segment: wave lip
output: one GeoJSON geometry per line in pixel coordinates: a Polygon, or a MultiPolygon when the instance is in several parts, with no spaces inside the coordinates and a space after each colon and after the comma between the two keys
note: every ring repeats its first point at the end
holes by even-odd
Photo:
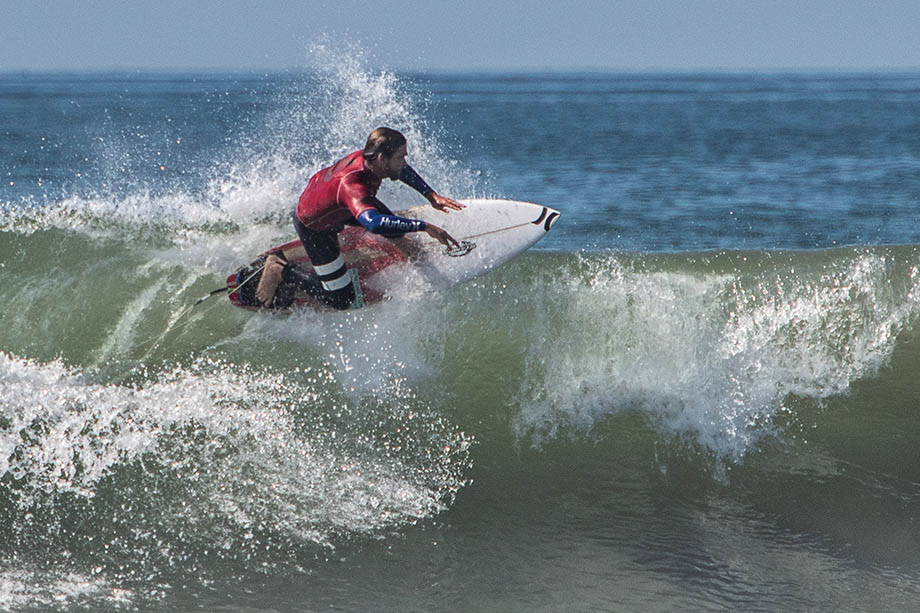
{"type": "Polygon", "coordinates": [[[667,255],[590,254],[564,259],[549,285],[530,284],[528,304],[540,305],[517,312],[534,334],[528,339],[518,401],[521,411],[515,422],[519,436],[539,441],[569,427],[588,430],[607,416],[636,409],[648,415],[665,432],[691,440],[719,456],[739,461],[765,436],[777,434],[772,424],[791,396],[824,399],[847,393],[854,381],[874,375],[891,358],[901,333],[908,329],[920,308],[920,286],[913,247],[785,253],[774,252],[667,255]]]}

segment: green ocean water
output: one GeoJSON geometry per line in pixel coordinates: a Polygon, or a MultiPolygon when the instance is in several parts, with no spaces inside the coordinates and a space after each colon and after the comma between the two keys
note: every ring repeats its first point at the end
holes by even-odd
{"type": "MultiPolygon", "coordinates": [[[[917,454],[920,281],[916,203],[915,76],[537,75],[393,75],[349,66],[331,75],[2,75],[2,154],[7,162],[0,217],[0,610],[341,610],[912,610],[920,598],[920,471],[917,454]],[[193,304],[264,247],[292,237],[288,212],[310,171],[355,146],[354,137],[379,123],[399,124],[410,136],[412,164],[451,196],[527,198],[562,210],[561,220],[536,248],[483,277],[442,293],[409,284],[390,302],[348,313],[255,314],[236,309],[221,295],[193,304]],[[529,127],[537,119],[560,140],[552,153],[534,146],[529,127]]],[[[388,185],[383,199],[394,205],[413,193],[388,185]]]]}

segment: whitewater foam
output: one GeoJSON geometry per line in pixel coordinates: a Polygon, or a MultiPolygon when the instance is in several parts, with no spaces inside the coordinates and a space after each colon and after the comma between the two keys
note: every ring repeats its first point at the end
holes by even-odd
{"type": "Polygon", "coordinates": [[[201,560],[210,558],[231,564],[280,565],[307,546],[334,548],[337,540],[355,535],[372,535],[389,526],[415,522],[443,511],[465,481],[471,440],[397,381],[389,390],[357,398],[338,395],[336,379],[329,372],[305,368],[281,375],[203,358],[192,365],[137,376],[138,381],[130,386],[100,383],[57,362],[41,364],[0,353],[0,382],[4,390],[0,428],[0,480],[14,506],[4,510],[9,554],[28,541],[30,549],[48,552],[40,564],[65,568],[77,557],[100,568],[97,578],[110,577],[118,587],[122,580],[181,569],[202,574],[201,560]],[[100,543],[85,551],[86,539],[100,543]]]}
{"type": "Polygon", "coordinates": [[[854,380],[874,374],[892,356],[897,336],[919,309],[917,275],[911,271],[909,280],[884,254],[858,252],[833,264],[830,271],[737,271],[733,274],[659,271],[631,267],[615,255],[587,256],[546,285],[527,288],[534,302],[544,307],[526,314],[534,328],[553,332],[530,340],[519,396],[521,412],[516,421],[518,435],[536,442],[556,436],[560,426],[587,430],[606,417],[627,410],[642,410],[666,432],[690,440],[720,457],[740,460],[766,436],[778,434],[771,424],[790,394],[820,399],[847,392],[854,380]]]}

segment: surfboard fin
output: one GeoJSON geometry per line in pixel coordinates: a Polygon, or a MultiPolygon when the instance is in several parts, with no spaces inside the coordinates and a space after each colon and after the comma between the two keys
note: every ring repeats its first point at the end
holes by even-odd
{"type": "Polygon", "coordinates": [[[359,275],[357,269],[351,268],[349,272],[353,286],[355,295],[355,299],[352,305],[352,309],[359,309],[364,307],[364,299],[362,290],[359,281],[359,275]]]}

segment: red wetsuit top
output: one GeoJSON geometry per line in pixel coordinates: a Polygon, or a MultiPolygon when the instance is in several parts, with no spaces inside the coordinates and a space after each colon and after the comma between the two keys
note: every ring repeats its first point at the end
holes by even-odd
{"type": "Polygon", "coordinates": [[[375,197],[383,181],[367,168],[363,156],[363,150],[358,150],[341,159],[333,165],[314,174],[299,199],[295,213],[302,224],[314,231],[341,230],[345,222],[356,219],[365,211],[378,209],[379,200],[375,197]]]}

